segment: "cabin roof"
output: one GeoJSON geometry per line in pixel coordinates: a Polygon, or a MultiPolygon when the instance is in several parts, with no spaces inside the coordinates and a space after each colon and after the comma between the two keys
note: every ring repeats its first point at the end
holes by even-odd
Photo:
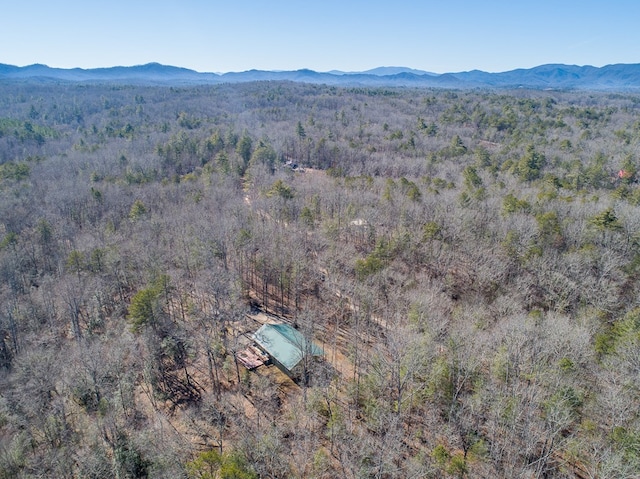
{"type": "Polygon", "coordinates": [[[253,334],[253,339],[260,347],[285,368],[290,371],[301,361],[305,353],[315,356],[323,355],[322,350],[311,341],[307,341],[301,333],[287,324],[265,324],[253,334]]]}

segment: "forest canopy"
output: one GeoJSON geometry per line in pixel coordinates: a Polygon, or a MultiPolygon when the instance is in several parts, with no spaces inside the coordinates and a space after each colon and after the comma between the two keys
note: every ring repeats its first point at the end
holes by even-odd
{"type": "Polygon", "coordinates": [[[281,81],[190,88],[0,83],[0,478],[182,478],[629,477],[640,475],[640,212],[640,95],[562,91],[464,91],[400,88],[342,88],[281,81]],[[236,358],[264,319],[288,323],[325,351],[323,360],[302,359],[302,374],[289,378],[273,366],[247,371],[236,358]]]}

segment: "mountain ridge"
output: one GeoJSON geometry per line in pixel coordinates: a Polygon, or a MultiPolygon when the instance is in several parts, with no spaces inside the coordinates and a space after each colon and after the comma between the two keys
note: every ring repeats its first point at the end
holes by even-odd
{"type": "Polygon", "coordinates": [[[154,85],[204,85],[258,81],[286,81],[357,87],[424,87],[464,89],[485,88],[577,89],[584,90],[631,90],[640,89],[640,64],[612,64],[601,67],[558,64],[548,64],[493,73],[477,70],[437,74],[405,67],[380,67],[361,72],[343,72],[339,71],[319,72],[309,69],[303,69],[287,71],[249,70],[241,72],[213,73],[201,72],[185,68],[152,62],[143,65],[106,67],[89,69],[75,68],[64,69],[35,64],[22,67],[0,63],[0,81],[36,82],[107,83],[154,85]]]}

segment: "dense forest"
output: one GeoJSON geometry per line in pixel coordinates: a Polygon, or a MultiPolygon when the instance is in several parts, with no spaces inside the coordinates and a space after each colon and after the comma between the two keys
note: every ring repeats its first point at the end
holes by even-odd
{"type": "Polygon", "coordinates": [[[631,478],[640,476],[640,95],[559,91],[501,91],[392,88],[344,88],[283,82],[263,82],[190,88],[8,83],[0,83],[0,478],[86,478],[631,478]],[[292,380],[270,366],[247,371],[235,357],[264,317],[290,324],[325,351],[322,360],[305,363],[303,376],[292,380]]]}

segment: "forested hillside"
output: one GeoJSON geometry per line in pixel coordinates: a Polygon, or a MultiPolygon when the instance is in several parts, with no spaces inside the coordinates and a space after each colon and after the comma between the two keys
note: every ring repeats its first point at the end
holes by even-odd
{"type": "Polygon", "coordinates": [[[0,84],[0,479],[27,478],[624,478],[640,477],[640,188],[640,95],[516,90],[505,92],[357,88],[352,89],[281,82],[260,82],[193,88],[0,84]],[[289,323],[324,349],[324,361],[305,363],[305,374],[295,384],[274,368],[243,369],[234,358],[265,315],[289,323]]]}

